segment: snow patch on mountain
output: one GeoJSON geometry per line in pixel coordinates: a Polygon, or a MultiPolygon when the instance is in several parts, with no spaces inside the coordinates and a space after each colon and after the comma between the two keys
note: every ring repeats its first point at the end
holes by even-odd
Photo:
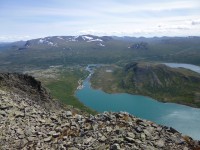
{"type": "Polygon", "coordinates": [[[63,40],[65,40],[61,37],[57,37],[58,39],[63,40]]]}
{"type": "Polygon", "coordinates": [[[78,40],[75,40],[79,37],[77,36],[73,37],[69,37],[67,40],[67,42],[70,41],[76,42],[78,40]]]}
{"type": "Polygon", "coordinates": [[[39,39],[38,44],[46,44],[50,46],[55,46],[56,48],[57,44],[58,43],[54,43],[50,41],[47,41],[51,38],[45,38],[43,39],[39,39]]]}
{"type": "Polygon", "coordinates": [[[99,39],[94,39],[87,41],[88,42],[103,42],[103,40],[99,39]]]}
{"type": "Polygon", "coordinates": [[[40,39],[38,43],[41,44],[39,43],[44,43],[44,40],[42,39],[40,39]]]}
{"type": "Polygon", "coordinates": [[[48,46],[49,45],[53,46],[54,44],[52,42],[48,42],[48,46]]]}
{"type": "Polygon", "coordinates": [[[104,47],[106,46],[101,43],[98,43],[99,46],[104,47]]]}
{"type": "Polygon", "coordinates": [[[81,37],[85,40],[92,40],[94,38],[87,36],[83,36],[81,37]]]}

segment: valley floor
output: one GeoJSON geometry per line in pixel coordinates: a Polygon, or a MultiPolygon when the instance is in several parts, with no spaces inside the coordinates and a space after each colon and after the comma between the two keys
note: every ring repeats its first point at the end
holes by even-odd
{"type": "Polygon", "coordinates": [[[47,88],[53,97],[54,98],[60,101],[65,104],[70,105],[74,107],[92,114],[95,114],[96,112],[87,107],[82,103],[75,97],[75,93],[77,89],[80,85],[80,80],[82,80],[86,78],[89,72],[85,71],[85,67],[75,66],[67,67],[57,66],[59,67],[55,66],[48,69],[42,70],[33,70],[25,73],[27,73],[35,77],[40,81],[41,81],[43,85],[47,88]]]}

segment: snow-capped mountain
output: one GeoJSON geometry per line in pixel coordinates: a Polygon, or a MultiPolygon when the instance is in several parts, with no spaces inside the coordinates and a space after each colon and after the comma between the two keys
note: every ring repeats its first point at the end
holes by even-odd
{"type": "Polygon", "coordinates": [[[90,35],[81,35],[79,36],[55,36],[42,38],[30,40],[26,42],[25,47],[25,48],[36,47],[34,46],[39,47],[37,46],[42,47],[57,47],[66,45],[67,47],[68,43],[75,42],[80,42],[93,43],[98,46],[103,47],[107,46],[106,45],[105,42],[112,39],[112,37],[103,36],[103,37],[96,36],[90,35]]]}

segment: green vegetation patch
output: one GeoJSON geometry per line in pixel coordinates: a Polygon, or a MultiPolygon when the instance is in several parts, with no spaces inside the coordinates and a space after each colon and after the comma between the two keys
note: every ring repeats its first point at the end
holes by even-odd
{"type": "MultiPolygon", "coordinates": [[[[46,88],[48,88],[50,92],[53,97],[54,98],[59,100],[63,103],[69,105],[71,105],[79,109],[89,113],[93,114],[96,112],[87,107],[82,103],[75,97],[75,92],[77,89],[78,85],[78,81],[81,80],[85,79],[87,77],[88,73],[83,67],[65,67],[67,68],[61,67],[61,68],[51,69],[40,71],[35,72],[35,76],[39,76],[38,78],[46,88]]],[[[34,75],[33,71],[32,74],[34,75]]]]}

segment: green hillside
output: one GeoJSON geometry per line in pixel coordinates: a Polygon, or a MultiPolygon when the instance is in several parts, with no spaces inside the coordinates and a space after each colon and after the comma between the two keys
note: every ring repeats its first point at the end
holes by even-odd
{"type": "Polygon", "coordinates": [[[179,103],[196,107],[200,107],[200,75],[197,73],[181,68],[171,68],[166,66],[162,64],[148,63],[130,63],[123,67],[111,66],[106,66],[99,69],[95,72],[91,80],[92,84],[94,88],[102,89],[109,93],[114,93],[123,92],[127,93],[144,95],[149,96],[160,101],[166,102],[170,102],[179,103]]]}

